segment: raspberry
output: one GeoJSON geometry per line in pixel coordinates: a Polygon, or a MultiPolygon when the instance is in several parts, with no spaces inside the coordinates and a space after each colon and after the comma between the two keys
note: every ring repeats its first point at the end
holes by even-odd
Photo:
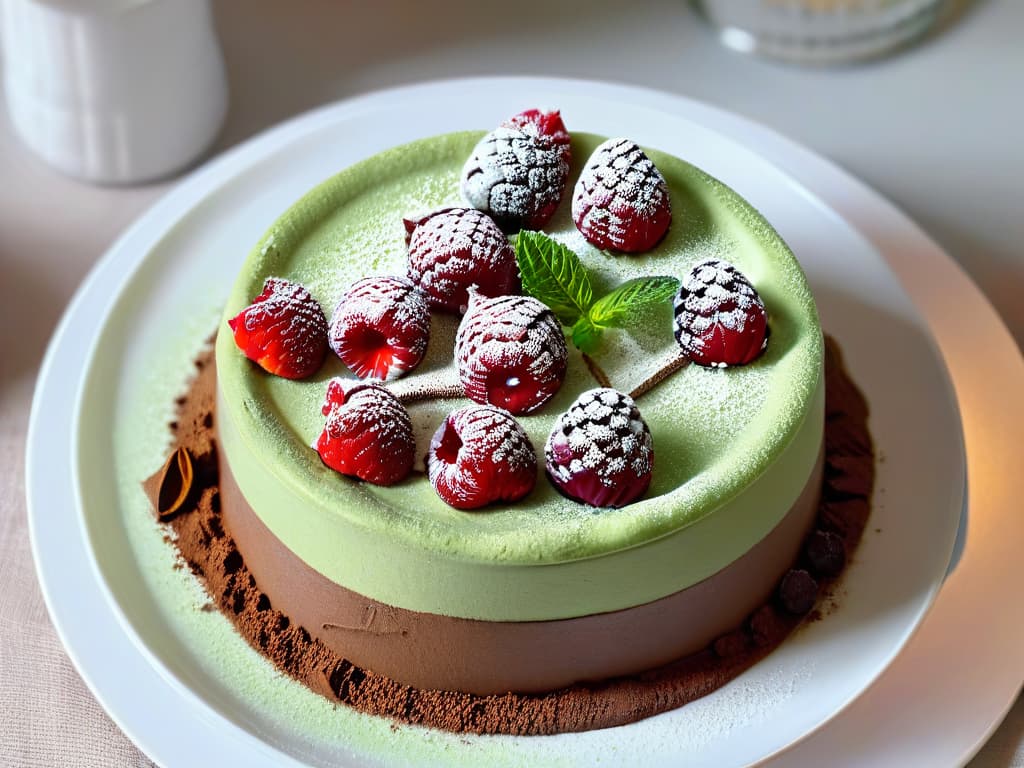
{"type": "Polygon", "coordinates": [[[557,392],[565,377],[567,362],[567,348],[561,327],[554,315],[543,303],[531,297],[519,296],[483,297],[473,291],[467,311],[460,324],[455,341],[455,357],[458,363],[460,379],[467,397],[477,403],[497,405],[515,414],[529,413],[537,409],[557,392]]]}
{"type": "Polygon", "coordinates": [[[435,212],[415,220],[405,220],[409,250],[408,276],[427,294],[428,302],[435,308],[455,313],[464,311],[468,302],[467,289],[474,284],[483,295],[492,296],[519,293],[520,285],[515,253],[507,238],[490,217],[472,208],[452,208],[435,212]]]}
{"type": "Polygon", "coordinates": [[[568,410],[559,417],[545,447],[547,473],[556,488],[566,496],[596,507],[622,507],[641,497],[649,487],[653,463],[653,451],[651,434],[631,397],[611,388],[597,388],[582,393],[568,410]]]}
{"type": "Polygon", "coordinates": [[[561,147],[568,162],[570,158],[570,148],[571,139],[558,110],[544,112],[537,109],[529,109],[515,115],[502,123],[502,127],[522,129],[527,134],[535,137],[542,145],[547,147],[554,146],[561,147]]]}
{"type": "Polygon", "coordinates": [[[407,277],[366,277],[355,282],[345,292],[335,310],[330,325],[330,346],[338,356],[359,378],[394,379],[417,366],[425,353],[429,337],[430,317],[426,297],[407,277]]]}
{"type": "Polygon", "coordinates": [[[402,403],[386,389],[376,384],[351,383],[335,378],[330,381],[322,411],[327,417],[325,426],[313,447],[326,465],[342,474],[355,477],[377,485],[391,485],[405,478],[412,469],[415,456],[415,444],[410,416],[402,403]]]}
{"type": "Polygon", "coordinates": [[[558,112],[543,112],[533,109],[516,115],[488,134],[477,144],[462,171],[461,192],[466,201],[475,208],[490,214],[503,230],[513,232],[525,228],[539,230],[549,221],[560,203],[568,177],[571,159],[570,137],[558,112]]]}
{"type": "Polygon", "coordinates": [[[327,323],[321,307],[304,287],[281,278],[271,277],[265,281],[263,292],[248,306],[228,322],[236,344],[243,353],[269,373],[291,379],[300,379],[312,375],[321,367],[327,351],[327,323]]]}
{"type": "Polygon", "coordinates": [[[525,497],[535,486],[537,463],[535,451],[525,431],[507,410],[488,405],[469,405],[450,414],[434,434],[427,457],[427,468],[430,481],[440,498],[456,509],[475,509],[496,501],[513,502],[525,497]]]}
{"type": "Polygon", "coordinates": [[[662,239],[669,227],[672,215],[668,189],[664,178],[646,154],[633,142],[623,138],[607,140],[595,149],[577,181],[572,204],[572,215],[577,228],[589,242],[599,248],[634,253],[650,250],[662,239]]]}
{"type": "Polygon", "coordinates": [[[721,260],[709,260],[695,265],[682,282],[674,303],[675,318],[674,331],[677,341],[687,357],[697,364],[713,367],[724,367],[749,363],[759,355],[767,345],[767,312],[757,292],[744,275],[731,264],[721,260]]]}

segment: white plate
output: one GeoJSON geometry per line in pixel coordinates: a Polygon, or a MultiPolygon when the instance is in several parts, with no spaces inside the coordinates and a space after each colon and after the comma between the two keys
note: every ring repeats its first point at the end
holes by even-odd
{"type": "MultiPolygon", "coordinates": [[[[997,445],[1004,462],[1019,461],[1020,450],[1000,429],[1021,420],[1015,400],[985,423],[985,445],[971,446],[972,414],[985,414],[988,396],[1020,389],[1024,376],[1018,355],[988,306],[943,254],[885,202],[817,157],[750,123],[683,99],[637,89],[561,80],[486,79],[415,86],[355,99],[296,119],[224,155],[185,180],[135,224],[101,261],[72,303],[47,353],[32,414],[27,465],[30,519],[39,576],[56,626],[80,672],[119,725],[153,758],[164,765],[334,763],[362,765],[378,761],[480,762],[635,761],[647,764],[745,765],[790,746],[835,716],[891,664],[939,588],[959,518],[963,487],[960,417],[926,324],[893,280],[880,254],[910,277],[919,303],[955,294],[977,310],[969,321],[993,338],[986,348],[1009,356],[1008,362],[982,357],[959,336],[960,359],[943,349],[954,373],[987,365],[1001,376],[973,377],[959,391],[970,451],[997,445]],[[216,311],[246,251],[273,219],[306,189],[343,166],[404,140],[467,127],[489,127],[516,110],[540,104],[560,107],[570,127],[623,135],[682,156],[728,183],[766,214],[804,263],[821,305],[824,325],[841,340],[851,368],[872,402],[874,434],[882,450],[877,511],[849,577],[841,611],[807,628],[735,683],[694,705],[625,728],[542,739],[468,739],[387,724],[330,705],[274,673],[230,632],[221,616],[195,610],[202,598],[188,578],[172,569],[171,553],[139,503],[136,481],[160,459],[159,432],[193,346],[213,327],[216,311]],[[928,280],[933,268],[947,279],[938,286],[928,280]],[[911,259],[928,270],[906,269],[911,259]]],[[[973,637],[953,622],[956,645],[984,653],[970,684],[970,712],[959,697],[939,710],[932,699],[902,692],[915,708],[964,724],[913,748],[946,764],[964,759],[1004,712],[1020,682],[1020,659],[1004,641],[1024,637],[1021,616],[999,610],[995,588],[969,597],[971,616],[999,624],[1001,638],[973,637]],[[1011,669],[995,680],[995,664],[1011,669]]],[[[996,581],[975,555],[976,548],[998,549],[1014,539],[1009,491],[993,471],[975,473],[972,459],[971,509],[964,553],[947,584],[968,592],[996,581]],[[1005,536],[982,537],[973,524],[983,514],[985,523],[1002,523],[1005,536]],[[960,578],[969,563],[981,572],[960,578]]],[[[873,753],[856,734],[876,711],[855,720],[843,714],[789,755],[813,758],[815,744],[843,744],[857,760],[885,759],[886,740],[873,753]]],[[[913,676],[916,689],[959,676],[963,667],[940,655],[933,670],[913,676]]],[[[905,712],[902,735],[891,732],[894,748],[915,732],[913,712],[905,712]]],[[[1008,559],[1001,577],[1012,584],[1021,561],[1008,559]]]]}

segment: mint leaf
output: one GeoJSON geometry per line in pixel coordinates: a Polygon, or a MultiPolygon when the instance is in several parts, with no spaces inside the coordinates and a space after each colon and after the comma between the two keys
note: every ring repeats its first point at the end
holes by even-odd
{"type": "Polygon", "coordinates": [[[580,351],[586,354],[590,354],[595,350],[602,333],[602,329],[594,325],[587,316],[584,315],[573,325],[571,334],[573,343],[580,351]]]}
{"type": "Polygon", "coordinates": [[[620,285],[594,303],[585,314],[590,323],[599,328],[614,326],[621,327],[634,323],[645,310],[654,305],[669,300],[678,290],[680,282],[676,277],[660,276],[634,278],[620,285]]]}
{"type": "Polygon", "coordinates": [[[521,231],[515,240],[515,251],[522,279],[523,292],[534,297],[547,305],[564,325],[572,325],[587,312],[593,300],[593,292],[588,273],[577,255],[570,249],[539,232],[521,231]]]}

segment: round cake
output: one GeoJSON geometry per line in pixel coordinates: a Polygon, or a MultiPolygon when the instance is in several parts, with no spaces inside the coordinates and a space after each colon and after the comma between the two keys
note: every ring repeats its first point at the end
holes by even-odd
{"type": "MultiPolygon", "coordinates": [[[[418,398],[408,406],[416,439],[416,470],[400,482],[383,487],[337,474],[311,448],[325,424],[321,407],[331,378],[356,379],[333,353],[315,374],[297,381],[268,374],[243,356],[228,332],[219,333],[216,344],[218,458],[221,513],[245,564],[269,604],[350,663],[417,688],[485,694],[544,691],[648,670],[699,651],[743,621],[769,598],[796,559],[817,511],[822,478],[825,395],[822,333],[812,295],[797,260],[767,222],[735,192],[684,161],[655,150],[644,150],[664,177],[671,202],[672,226],[653,248],[637,255],[596,248],[579,233],[564,199],[543,232],[579,255],[598,294],[639,276],[682,276],[707,259],[725,259],[744,273],[767,307],[769,338],[763,353],[747,364],[721,368],[686,364],[652,387],[658,373],[678,357],[671,301],[649,309],[636,328],[607,330],[586,356],[570,343],[565,381],[553,398],[518,420],[540,454],[556,421],[584,391],[609,384],[622,392],[639,392],[635,401],[650,431],[654,454],[650,485],[641,498],[617,509],[590,506],[559,493],[539,465],[536,484],[526,498],[466,512],[448,505],[435,492],[422,466],[432,435],[448,414],[469,400],[418,398]]],[[[461,131],[392,148],[330,178],[285,212],[250,253],[225,307],[225,321],[236,316],[276,276],[305,286],[328,318],[348,286],[366,276],[408,273],[407,218],[465,204],[459,174],[484,134],[461,131]]],[[[459,317],[432,311],[429,343],[423,363],[390,386],[397,393],[441,391],[459,376],[452,358],[459,317]]],[[[604,137],[573,133],[569,190],[604,137]]]]}

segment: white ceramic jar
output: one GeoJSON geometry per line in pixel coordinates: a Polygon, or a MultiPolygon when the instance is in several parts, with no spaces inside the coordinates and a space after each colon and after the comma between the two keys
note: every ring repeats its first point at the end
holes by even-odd
{"type": "Polygon", "coordinates": [[[25,144],[53,166],[70,175],[98,183],[136,183],[170,175],[195,161],[214,142],[227,110],[227,80],[208,0],[0,0],[0,30],[4,60],[4,91],[12,125],[25,144]]]}

